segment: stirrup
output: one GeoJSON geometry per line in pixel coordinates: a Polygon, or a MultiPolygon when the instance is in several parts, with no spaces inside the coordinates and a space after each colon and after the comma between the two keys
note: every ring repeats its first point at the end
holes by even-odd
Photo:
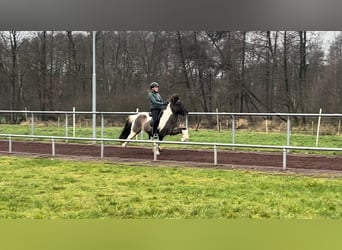
{"type": "Polygon", "coordinates": [[[154,134],[152,138],[154,140],[159,140],[159,135],[158,134],[154,134]]]}

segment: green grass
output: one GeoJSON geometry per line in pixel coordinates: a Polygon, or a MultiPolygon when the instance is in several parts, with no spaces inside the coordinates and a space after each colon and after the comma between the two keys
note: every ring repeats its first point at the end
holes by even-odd
{"type": "MultiPolygon", "coordinates": [[[[235,136],[235,143],[240,144],[270,145],[275,146],[283,146],[287,144],[287,138],[286,133],[272,132],[255,132],[251,131],[237,130],[235,136]]],[[[189,133],[191,143],[192,142],[225,143],[232,143],[232,134],[230,130],[223,131],[219,132],[215,130],[201,129],[197,131],[190,128],[189,133]]],[[[34,130],[34,135],[55,136],[66,136],[73,137],[73,132],[72,127],[68,127],[67,133],[65,127],[49,126],[36,126],[34,130]]],[[[290,139],[290,146],[297,146],[316,147],[316,135],[293,133],[290,139]]],[[[321,135],[319,138],[319,147],[338,148],[342,148],[342,135],[321,135]]],[[[16,125],[6,125],[0,124],[0,134],[13,134],[30,135],[32,131],[30,126],[16,125]]],[[[116,127],[106,127],[104,130],[104,138],[111,138],[118,139],[122,128],[116,127]]],[[[75,135],[77,137],[83,137],[92,138],[92,127],[77,127],[75,135]]],[[[327,154],[337,154],[341,156],[342,152],[318,151],[307,152],[301,151],[295,151],[297,152],[327,154]]],[[[180,141],[181,135],[174,136],[169,136],[164,139],[168,141],[180,141]]],[[[97,138],[101,138],[101,132],[100,128],[97,128],[97,138]]],[[[266,149],[239,148],[242,150],[264,150],[266,149]]],[[[171,147],[184,147],[179,145],[165,145],[162,147],[171,147]]],[[[147,139],[145,132],[142,138],[139,134],[137,138],[147,139]]],[[[186,146],[188,147],[207,148],[203,146],[186,146]]],[[[132,143],[130,145],[142,145],[132,143]]],[[[73,140],[69,140],[70,143],[73,140]]]]}
{"type": "Polygon", "coordinates": [[[305,177],[282,174],[276,175],[255,172],[211,169],[184,168],[168,166],[155,166],[140,164],[111,164],[107,162],[89,162],[67,161],[50,158],[26,158],[1,156],[0,161],[0,218],[156,218],[160,219],[173,218],[209,218],[303,218],[307,219],[320,218],[342,218],[342,179],[336,179],[305,177]]]}

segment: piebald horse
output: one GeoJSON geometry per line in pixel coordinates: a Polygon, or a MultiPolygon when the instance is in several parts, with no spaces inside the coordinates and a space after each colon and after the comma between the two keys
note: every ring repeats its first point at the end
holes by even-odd
{"type": "MultiPolygon", "coordinates": [[[[179,121],[178,116],[180,115],[184,116],[188,113],[182,102],[177,94],[173,94],[169,100],[169,103],[164,110],[163,109],[160,115],[160,120],[158,128],[159,132],[159,140],[162,141],[165,136],[170,135],[174,135],[182,133],[181,141],[187,141],[189,137],[187,128],[179,128],[179,121]]],[[[151,140],[152,135],[152,131],[151,120],[152,118],[148,112],[140,112],[134,115],[130,115],[127,119],[124,127],[119,137],[121,139],[126,139],[130,140],[142,131],[145,131],[151,140]]],[[[123,148],[127,146],[129,142],[127,141],[122,144],[123,148]]],[[[159,151],[156,153],[159,154],[159,151]]]]}

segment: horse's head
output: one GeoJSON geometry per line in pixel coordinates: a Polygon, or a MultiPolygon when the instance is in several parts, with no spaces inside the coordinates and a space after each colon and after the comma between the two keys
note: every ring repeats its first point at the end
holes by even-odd
{"type": "Polygon", "coordinates": [[[179,94],[173,94],[169,100],[170,102],[170,107],[173,113],[177,115],[183,115],[183,116],[187,114],[188,112],[186,108],[185,108],[183,103],[178,95],[179,94]]]}

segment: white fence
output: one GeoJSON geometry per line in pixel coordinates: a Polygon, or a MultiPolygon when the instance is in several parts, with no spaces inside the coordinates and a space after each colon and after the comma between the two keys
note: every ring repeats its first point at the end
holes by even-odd
{"type": "MultiPolygon", "coordinates": [[[[287,156],[291,150],[329,151],[342,152],[342,148],[314,147],[290,146],[291,136],[291,117],[293,116],[318,117],[342,117],[342,114],[301,114],[279,113],[236,113],[214,112],[209,113],[205,112],[190,112],[185,119],[186,128],[189,126],[188,121],[189,116],[195,116],[208,115],[217,117],[224,116],[230,116],[232,120],[231,126],[232,134],[232,143],[219,143],[197,142],[186,142],[164,141],[159,142],[148,140],[139,139],[134,141],[135,143],[150,144],[155,147],[159,144],[180,144],[186,146],[194,145],[213,148],[214,160],[213,165],[218,165],[218,148],[246,148],[269,149],[280,151],[283,155],[282,169],[285,170],[287,166],[287,156]],[[256,116],[267,117],[274,116],[286,118],[286,145],[280,146],[266,145],[240,144],[236,142],[236,131],[235,122],[238,117],[247,117],[249,116],[256,116]]],[[[104,121],[104,115],[125,116],[137,113],[135,112],[76,112],[75,110],[71,111],[27,111],[16,111],[0,110],[0,114],[9,113],[16,113],[23,114],[27,117],[30,116],[31,128],[31,134],[29,135],[8,134],[0,133],[0,137],[8,139],[8,152],[12,154],[12,142],[13,138],[29,138],[46,139],[51,140],[52,156],[55,156],[55,140],[76,140],[93,142],[97,142],[101,144],[100,157],[103,158],[105,142],[123,142],[128,140],[113,139],[103,138],[105,128],[104,121]],[[65,116],[65,136],[50,136],[34,135],[35,119],[36,116],[42,114],[56,114],[65,116]],[[101,118],[101,134],[100,138],[89,137],[89,138],[75,136],[76,128],[76,115],[85,114],[91,115],[95,113],[95,115],[101,118]],[[72,116],[72,120],[73,136],[68,136],[69,116],[72,116]]],[[[153,159],[155,162],[158,156],[154,152],[153,159]]],[[[318,131],[316,136],[319,136],[318,131]]]]}

